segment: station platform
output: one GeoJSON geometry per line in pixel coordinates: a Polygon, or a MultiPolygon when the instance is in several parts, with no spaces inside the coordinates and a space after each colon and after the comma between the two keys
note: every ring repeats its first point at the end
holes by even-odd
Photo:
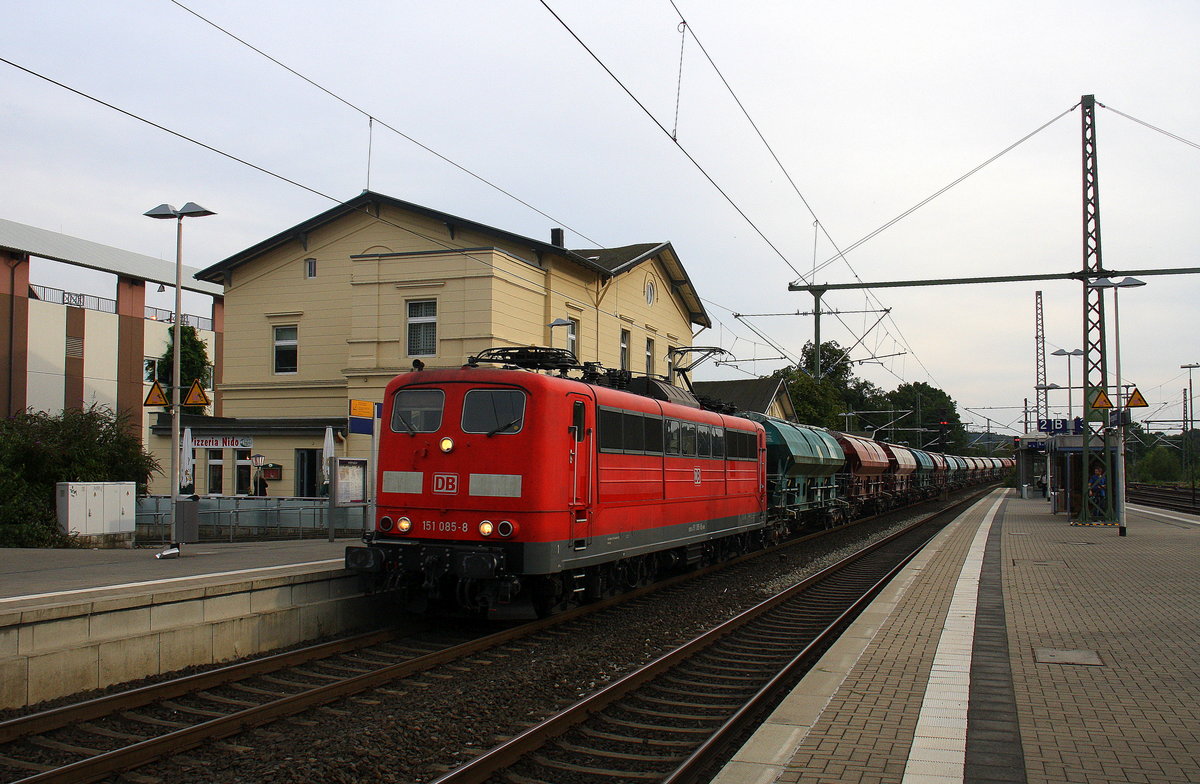
{"type": "Polygon", "coordinates": [[[345,547],[359,540],[342,538],[331,543],[324,539],[222,543],[184,544],[179,558],[154,558],[161,547],[134,549],[36,549],[0,548],[0,610],[5,610],[76,601],[84,597],[107,597],[161,591],[169,588],[206,583],[221,583],[258,576],[340,568],[345,547]]]}
{"type": "Polygon", "coordinates": [[[0,549],[0,710],[27,706],[142,678],[228,661],[310,641],[377,623],[382,611],[376,598],[363,594],[361,578],[343,568],[343,549],[352,539],[328,540],[185,544],[178,558],[154,558],[161,548],[109,550],[0,549]]]}
{"type": "Polygon", "coordinates": [[[1012,490],[996,490],[964,512],[886,589],[715,779],[716,784],[868,783],[947,784],[954,782],[1200,782],[1200,517],[1130,505],[1125,538],[1115,526],[1072,526],[1064,514],[1052,514],[1046,499],[1022,499],[1012,490]]]}

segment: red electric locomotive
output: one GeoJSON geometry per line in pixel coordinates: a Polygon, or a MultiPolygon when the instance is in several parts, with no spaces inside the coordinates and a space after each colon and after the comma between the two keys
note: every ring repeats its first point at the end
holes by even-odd
{"type": "Polygon", "coordinates": [[[364,547],[346,548],[347,567],[376,575],[383,587],[404,591],[409,599],[477,611],[528,596],[542,614],[580,599],[592,599],[648,581],[664,568],[712,560],[756,546],[766,534],[764,428],[756,422],[603,386],[606,376],[589,367],[583,381],[565,377],[574,356],[547,349],[508,349],[474,359],[511,362],[508,368],[475,368],[404,373],[393,380],[386,389],[377,478],[378,496],[375,526],[364,547]],[[554,376],[511,366],[560,368],[554,376]]]}

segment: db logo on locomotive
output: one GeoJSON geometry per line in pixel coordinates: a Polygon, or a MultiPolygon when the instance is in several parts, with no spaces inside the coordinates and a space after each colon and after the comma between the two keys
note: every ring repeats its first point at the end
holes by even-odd
{"type": "Polygon", "coordinates": [[[432,479],[433,481],[432,492],[440,494],[457,494],[458,490],[458,474],[448,473],[434,473],[432,479]]]}

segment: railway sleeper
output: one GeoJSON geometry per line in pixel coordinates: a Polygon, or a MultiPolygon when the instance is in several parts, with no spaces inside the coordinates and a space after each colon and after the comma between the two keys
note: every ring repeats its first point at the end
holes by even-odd
{"type": "Polygon", "coordinates": [[[670,764],[680,762],[686,757],[683,755],[664,755],[642,754],[623,752],[615,752],[610,750],[584,746],[565,741],[559,741],[554,743],[555,748],[570,754],[579,754],[593,757],[629,761],[670,764]]]}
{"type": "Polygon", "coordinates": [[[671,748],[690,749],[694,747],[694,743],[689,740],[672,740],[648,738],[645,737],[607,732],[585,725],[575,728],[578,733],[608,742],[617,743],[623,743],[635,746],[650,746],[671,748]]]}
{"type": "Polygon", "coordinates": [[[661,780],[663,773],[652,771],[640,771],[614,770],[584,765],[552,759],[544,755],[537,754],[530,757],[531,761],[544,768],[579,774],[598,776],[624,781],[636,780],[641,781],[654,781],[661,780]]]}
{"type": "Polygon", "coordinates": [[[707,737],[712,734],[711,729],[703,727],[669,727],[658,724],[651,724],[601,713],[596,716],[599,721],[643,733],[657,732],[674,735],[690,735],[698,738],[707,737]]]}

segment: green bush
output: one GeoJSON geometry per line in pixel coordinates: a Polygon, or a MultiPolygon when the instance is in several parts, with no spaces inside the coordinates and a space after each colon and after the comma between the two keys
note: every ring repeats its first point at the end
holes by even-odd
{"type": "Polygon", "coordinates": [[[139,438],[128,426],[126,420],[105,406],[94,405],[82,410],[68,409],[57,415],[28,410],[0,422],[0,499],[0,546],[11,547],[71,546],[72,538],[58,531],[56,508],[56,483],[69,481],[90,482],[136,482],[140,493],[145,493],[151,473],[161,470],[158,464],[143,448],[139,438]]]}

